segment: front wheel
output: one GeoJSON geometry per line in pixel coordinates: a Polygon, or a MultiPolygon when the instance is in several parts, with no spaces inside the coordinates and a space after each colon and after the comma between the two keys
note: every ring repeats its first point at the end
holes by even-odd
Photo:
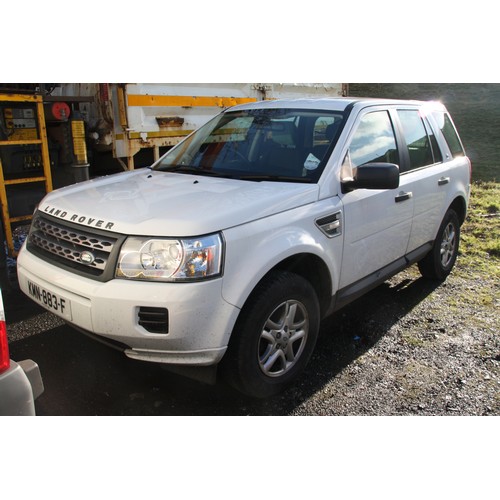
{"type": "Polygon", "coordinates": [[[458,217],[454,210],[449,209],[444,218],[440,227],[432,249],[418,264],[419,269],[423,277],[442,281],[449,275],[455,263],[458,253],[460,234],[460,225],[458,217]]]}
{"type": "Polygon", "coordinates": [[[223,361],[226,377],[232,385],[245,394],[254,397],[268,397],[280,392],[299,375],[306,365],[312,354],[318,336],[320,311],[316,292],[307,280],[295,274],[286,271],[271,273],[257,286],[244,307],[233,332],[227,353],[223,361]]]}

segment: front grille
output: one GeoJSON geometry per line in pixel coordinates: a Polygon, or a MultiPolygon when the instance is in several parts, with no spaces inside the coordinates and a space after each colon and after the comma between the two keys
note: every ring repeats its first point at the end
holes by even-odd
{"type": "Polygon", "coordinates": [[[27,245],[29,250],[45,260],[70,269],[80,274],[103,281],[111,278],[115,268],[116,256],[123,238],[119,235],[93,229],[89,231],[82,229],[76,224],[69,223],[37,212],[33,219],[27,245]]]}

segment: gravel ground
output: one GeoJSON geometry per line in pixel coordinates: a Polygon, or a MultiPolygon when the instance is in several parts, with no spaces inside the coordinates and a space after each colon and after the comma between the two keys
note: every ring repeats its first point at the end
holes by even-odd
{"type": "Polygon", "coordinates": [[[323,380],[323,384],[291,411],[291,415],[500,415],[500,339],[498,333],[498,283],[486,278],[472,280],[461,277],[462,273],[452,273],[444,284],[433,284],[419,277],[418,270],[414,267],[393,278],[366,296],[335,315],[324,324],[315,355],[302,382],[285,397],[299,396],[307,389],[310,379],[323,380]]]}

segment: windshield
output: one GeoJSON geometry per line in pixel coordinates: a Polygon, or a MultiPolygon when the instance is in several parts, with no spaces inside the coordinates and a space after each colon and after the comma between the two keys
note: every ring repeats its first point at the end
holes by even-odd
{"type": "Polygon", "coordinates": [[[158,170],[219,176],[249,180],[272,180],[296,182],[317,182],[340,131],[340,126],[343,120],[343,113],[336,111],[328,111],[267,108],[224,112],[214,118],[166,154],[152,169],[158,170]]]}

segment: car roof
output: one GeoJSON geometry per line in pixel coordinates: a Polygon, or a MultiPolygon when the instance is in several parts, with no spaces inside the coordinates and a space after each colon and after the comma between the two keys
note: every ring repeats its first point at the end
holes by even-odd
{"type": "Polygon", "coordinates": [[[362,107],[365,105],[375,106],[376,105],[402,105],[421,106],[425,105],[439,108],[443,107],[441,103],[429,101],[390,99],[386,99],[366,97],[323,97],[321,98],[302,98],[286,99],[268,100],[238,105],[228,109],[232,110],[254,109],[279,109],[283,108],[290,109],[307,109],[340,111],[343,112],[348,108],[358,104],[362,107]]]}

